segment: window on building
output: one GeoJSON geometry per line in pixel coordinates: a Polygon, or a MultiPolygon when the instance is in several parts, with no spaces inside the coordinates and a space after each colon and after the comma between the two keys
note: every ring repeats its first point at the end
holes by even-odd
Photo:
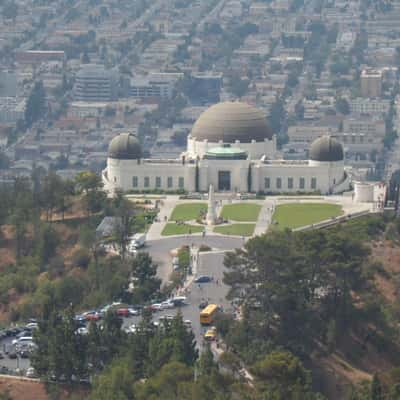
{"type": "Polygon", "coordinates": [[[317,180],[314,176],[312,179],[311,177],[311,189],[316,189],[317,187],[317,180]]]}
{"type": "Polygon", "coordinates": [[[293,178],[289,177],[291,178],[288,178],[288,189],[293,189],[293,178]]]}
{"type": "Polygon", "coordinates": [[[300,189],[304,189],[305,187],[305,178],[303,177],[302,176],[299,180],[299,187],[300,189]]]}
{"type": "Polygon", "coordinates": [[[144,177],[144,187],[146,187],[146,188],[150,186],[150,178],[148,177],[144,177]]]}
{"type": "Polygon", "coordinates": [[[172,188],[173,186],[173,179],[172,177],[168,177],[167,180],[167,186],[168,188],[172,188]]]}
{"type": "Polygon", "coordinates": [[[282,179],[280,178],[276,178],[276,185],[277,189],[281,189],[282,185],[282,179]]]}
{"type": "Polygon", "coordinates": [[[264,185],[265,189],[269,189],[270,187],[270,178],[268,177],[264,179],[264,185]]]}
{"type": "Polygon", "coordinates": [[[138,187],[138,178],[137,176],[133,176],[132,181],[132,186],[134,187],[138,187]]]}
{"type": "Polygon", "coordinates": [[[160,188],[161,186],[161,177],[156,177],[155,184],[156,188],[160,188]]]}
{"type": "Polygon", "coordinates": [[[184,179],[183,177],[179,177],[178,184],[179,188],[182,189],[184,188],[184,179]]]}

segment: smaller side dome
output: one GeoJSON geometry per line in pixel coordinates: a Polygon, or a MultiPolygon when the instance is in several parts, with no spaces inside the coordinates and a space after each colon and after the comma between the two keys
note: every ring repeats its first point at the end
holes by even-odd
{"type": "Polygon", "coordinates": [[[325,162],[329,162],[342,161],[344,158],[343,148],[340,142],[330,136],[325,135],[319,138],[314,141],[311,145],[309,153],[309,159],[314,161],[325,162]]]}
{"type": "Polygon", "coordinates": [[[140,159],[142,156],[142,151],[141,146],[136,136],[129,133],[121,133],[112,139],[109,146],[108,153],[109,158],[124,160],[131,160],[140,159]]]}

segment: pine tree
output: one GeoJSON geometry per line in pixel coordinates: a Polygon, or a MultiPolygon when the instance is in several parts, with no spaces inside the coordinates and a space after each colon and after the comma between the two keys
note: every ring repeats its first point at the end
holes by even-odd
{"type": "Polygon", "coordinates": [[[373,374],[373,379],[371,383],[371,400],[383,400],[384,397],[382,391],[382,387],[381,383],[377,374],[373,374]]]}
{"type": "Polygon", "coordinates": [[[44,116],[46,109],[46,102],[45,104],[46,95],[44,87],[42,81],[37,81],[34,86],[30,95],[27,101],[25,113],[25,122],[28,127],[32,126],[32,124],[40,119],[44,116]]]}

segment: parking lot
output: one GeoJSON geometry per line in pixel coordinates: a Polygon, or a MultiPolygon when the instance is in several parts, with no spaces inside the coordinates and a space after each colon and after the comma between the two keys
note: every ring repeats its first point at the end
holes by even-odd
{"type": "MultiPolygon", "coordinates": [[[[189,320],[195,336],[198,348],[202,347],[204,342],[203,337],[206,329],[200,325],[199,316],[200,311],[199,304],[203,302],[214,303],[222,306],[225,311],[232,311],[229,302],[226,301],[227,287],[222,283],[223,273],[223,263],[224,253],[220,252],[200,253],[197,276],[205,275],[213,278],[212,281],[205,283],[192,283],[188,288],[185,294],[186,300],[186,304],[179,307],[157,311],[153,313],[153,321],[157,322],[161,319],[168,316],[175,316],[180,309],[184,320],[189,320]]],[[[16,354],[16,358],[10,358],[8,354],[15,354],[15,348],[12,344],[17,335],[13,334],[0,339],[0,350],[3,358],[0,361],[0,373],[11,374],[24,373],[30,366],[29,358],[23,358],[20,354],[16,354]]],[[[123,318],[123,329],[139,324],[141,319],[140,315],[123,318]]],[[[21,335],[23,333],[17,332],[21,335]]]]}

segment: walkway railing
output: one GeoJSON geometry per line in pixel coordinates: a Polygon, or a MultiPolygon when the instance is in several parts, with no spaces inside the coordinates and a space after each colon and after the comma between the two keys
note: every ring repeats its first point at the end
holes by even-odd
{"type": "Polygon", "coordinates": [[[370,214],[372,212],[369,210],[365,210],[357,212],[356,212],[352,214],[349,214],[337,217],[334,217],[329,220],[322,221],[314,224],[308,225],[293,229],[293,231],[297,232],[298,231],[305,231],[315,229],[320,229],[329,227],[334,225],[337,224],[345,222],[349,220],[357,218],[370,214]]]}

